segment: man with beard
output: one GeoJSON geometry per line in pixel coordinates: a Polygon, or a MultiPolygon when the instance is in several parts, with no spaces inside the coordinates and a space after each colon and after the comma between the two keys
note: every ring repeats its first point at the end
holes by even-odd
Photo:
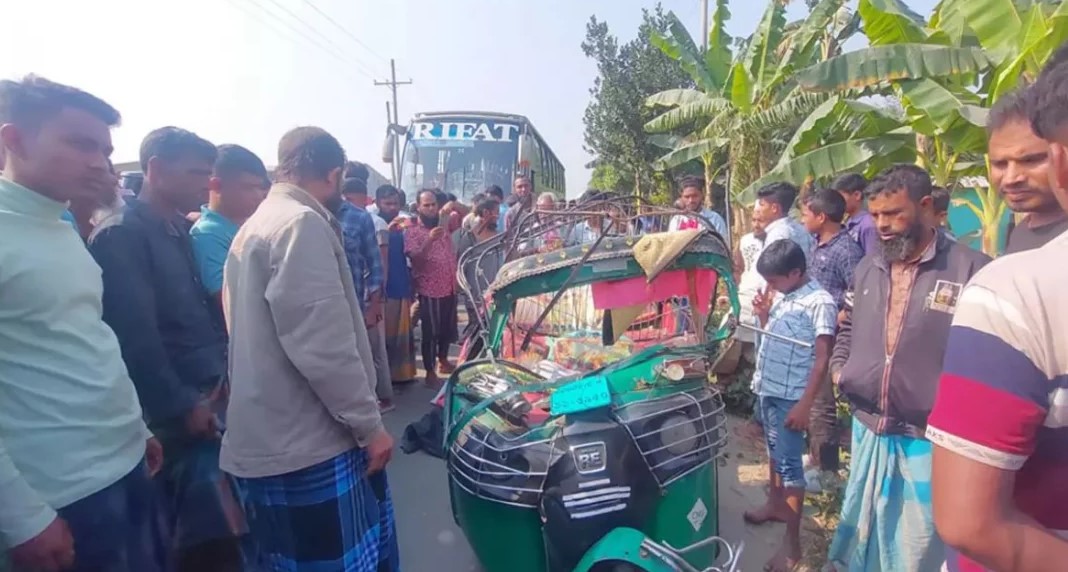
{"type": "Polygon", "coordinates": [[[853,410],[850,472],[840,523],[830,549],[829,560],[837,570],[893,571],[904,570],[937,570],[943,561],[944,549],[934,530],[930,503],[931,443],[923,437],[931,410],[951,322],[964,285],[990,258],[950,239],[932,227],[931,176],[915,165],[897,165],[882,172],[864,191],[880,239],[881,255],[864,257],[854,272],[854,299],[841,324],[831,362],[832,375],[853,410]]]}
{"type": "MultiPolygon", "coordinates": [[[[974,278],[964,290],[950,336],[936,403],[930,418],[928,437],[935,443],[932,490],[937,531],[953,550],[946,562],[948,572],[978,572],[985,570],[1033,572],[1063,570],[1068,559],[1068,493],[1064,485],[1066,449],[1065,412],[1068,372],[1068,298],[1063,294],[1068,272],[1064,257],[1068,251],[1068,233],[1062,233],[1041,247],[998,259],[974,278]]],[[[1034,97],[1027,105],[1033,132],[1048,143],[1049,186],[1062,210],[1068,209],[1068,45],[1053,58],[1032,88],[1034,97]]]]}
{"type": "Polygon", "coordinates": [[[533,185],[529,176],[524,175],[520,175],[515,178],[513,186],[513,194],[510,198],[514,202],[507,212],[504,218],[504,224],[502,230],[506,230],[513,227],[520,219],[522,215],[530,211],[534,203],[533,190],[533,185]]]}
{"type": "Polygon", "coordinates": [[[451,234],[460,228],[466,209],[454,202],[439,205],[439,191],[426,188],[417,195],[417,219],[404,230],[404,251],[411,260],[414,286],[418,298],[421,329],[421,352],[428,385],[436,388],[440,382],[439,373],[447,375],[453,371],[453,366],[449,360],[449,346],[457,340],[457,312],[455,291],[457,260],[451,234]]]}
{"type": "Polygon", "coordinates": [[[1005,253],[1010,254],[1040,247],[1068,229],[1068,216],[1059,206],[1050,182],[1049,146],[1047,142],[1035,134],[1028,119],[1030,92],[1026,89],[1002,97],[991,111],[987,124],[991,182],[1000,192],[1013,212],[1027,215],[1009,232],[1005,253]]]}
{"type": "Polygon", "coordinates": [[[216,147],[193,133],[176,127],[163,127],[148,134],[140,147],[140,162],[146,177],[141,195],[128,201],[126,208],[102,221],[90,238],[90,249],[104,273],[103,318],[117,334],[128,370],[138,390],[148,423],[168,453],[160,476],[171,505],[174,522],[174,546],[180,570],[229,571],[242,569],[243,558],[239,539],[248,532],[232,481],[217,466],[223,424],[220,419],[228,398],[226,336],[222,318],[197,269],[186,213],[196,211],[208,198],[209,183],[217,155],[216,147]]]}
{"type": "Polygon", "coordinates": [[[272,570],[348,569],[357,572],[397,572],[399,564],[391,497],[384,469],[392,455],[393,441],[382,422],[373,388],[374,372],[368,334],[345,255],[341,226],[322,205],[338,197],[346,154],[335,138],[318,127],[299,127],[285,134],[278,145],[278,182],[235,237],[225,268],[224,309],[231,329],[230,352],[234,397],[228,409],[230,424],[224,440],[220,462],[226,471],[239,477],[249,497],[251,529],[272,570]]]}
{"type": "Polygon", "coordinates": [[[377,188],[375,202],[378,214],[388,225],[387,253],[383,260],[386,277],[383,316],[385,328],[385,340],[392,384],[402,384],[412,382],[416,376],[415,353],[411,307],[413,296],[411,269],[404,251],[404,228],[409,219],[400,213],[404,200],[404,194],[394,186],[386,184],[377,188]]]}

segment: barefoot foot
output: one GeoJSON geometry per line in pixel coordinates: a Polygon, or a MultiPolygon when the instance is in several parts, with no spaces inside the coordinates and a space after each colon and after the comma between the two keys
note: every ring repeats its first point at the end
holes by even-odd
{"type": "Polygon", "coordinates": [[[778,509],[770,503],[755,510],[745,511],[743,517],[746,522],[753,525],[761,525],[770,522],[777,522],[781,523],[786,521],[786,517],[783,513],[784,511],[778,509]]]}
{"type": "Polygon", "coordinates": [[[802,552],[799,544],[791,542],[782,545],[774,556],[768,561],[764,567],[764,572],[792,572],[797,568],[802,556],[802,552]]]}

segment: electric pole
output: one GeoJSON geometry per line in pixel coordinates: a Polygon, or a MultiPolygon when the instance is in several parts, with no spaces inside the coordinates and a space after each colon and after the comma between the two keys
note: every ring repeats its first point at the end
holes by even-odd
{"type": "MultiPolygon", "coordinates": [[[[394,140],[393,149],[393,154],[394,160],[390,162],[391,174],[391,181],[394,186],[398,186],[399,177],[398,172],[400,167],[398,164],[399,158],[396,157],[396,145],[394,140]]],[[[387,128],[388,132],[392,132],[394,120],[392,115],[390,102],[388,100],[384,103],[386,108],[387,128]]],[[[397,136],[394,133],[394,139],[397,136]]],[[[383,150],[383,154],[385,154],[385,150],[383,150]]]]}
{"type": "Polygon", "coordinates": [[[701,27],[702,33],[702,47],[703,51],[707,51],[708,47],[709,31],[709,23],[708,19],[709,7],[708,0],[701,0],[702,14],[702,23],[701,27]]]}
{"type": "MultiPolygon", "coordinates": [[[[395,60],[391,58],[390,62],[391,68],[391,77],[389,81],[382,81],[374,80],[374,86],[387,86],[391,89],[392,95],[392,123],[389,130],[393,130],[399,123],[398,115],[397,92],[397,87],[401,85],[410,85],[414,82],[410,79],[406,81],[398,82],[396,77],[395,60]]],[[[394,164],[401,160],[399,145],[399,138],[394,137],[394,164]]],[[[399,179],[401,166],[398,165],[393,168],[394,186],[399,185],[399,179]]]]}

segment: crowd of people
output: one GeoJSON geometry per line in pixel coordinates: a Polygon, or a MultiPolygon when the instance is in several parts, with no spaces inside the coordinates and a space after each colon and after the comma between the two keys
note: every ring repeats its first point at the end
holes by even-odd
{"type": "Polygon", "coordinates": [[[1057,288],[1067,277],[1062,262],[1068,240],[1068,48],[1057,54],[1036,83],[1001,99],[991,112],[987,124],[991,182],[1018,218],[1008,236],[1004,256],[995,261],[960,243],[947,226],[949,192],[933,185],[931,175],[916,165],[895,165],[869,181],[859,174],[846,174],[801,198],[799,221],[787,217],[799,194],[790,184],[776,183],[760,189],[753,213],[754,231],[739,240],[740,290],[744,320],[756,320],[767,336],[739,330],[739,340],[754,358],[753,392],[770,459],[770,484],[767,504],[744,515],[748,523],[785,522],[786,529],[781,549],[768,563],[766,570],[792,570],[801,558],[800,527],[805,491],[821,489],[821,471],[837,472],[843,435],[850,435],[849,473],[840,518],[827,558],[829,569],[857,571],[1035,571],[1064,569],[1068,556],[1068,497],[1059,489],[1065,458],[1063,395],[1068,366],[1061,320],[1067,299],[1057,288]],[[850,408],[852,420],[844,432],[836,425],[836,393],[850,408]]]}
{"type": "MultiPolygon", "coordinates": [[[[399,570],[400,562],[391,495],[385,471],[395,446],[381,419],[394,408],[393,387],[417,379],[415,322],[426,383],[436,387],[454,369],[449,350],[458,339],[457,257],[520,221],[524,212],[555,209],[554,194],[535,195],[531,179],[517,177],[506,206],[502,189],[491,186],[468,206],[434,188],[410,197],[388,184],[369,194],[367,166],[349,161],[338,140],[317,126],[292,129],[279,142],[276,170],[241,145],[215,145],[187,130],[167,126],[147,134],[139,151],[144,184],[136,195],[122,191],[109,158],[119,111],[86,92],[33,76],[0,84],[0,548],[15,571],[399,570]]],[[[957,241],[946,225],[948,195],[917,165],[894,165],[871,180],[849,173],[804,194],[784,181],[761,188],[753,212],[753,232],[739,238],[736,255],[743,308],[738,340],[756,365],[752,385],[770,458],[768,503],[744,515],[748,523],[785,522],[785,540],[767,569],[791,570],[801,558],[800,527],[805,495],[823,471],[838,471],[844,435],[851,435],[849,475],[841,518],[827,560],[838,570],[1057,570],[1068,560],[1068,498],[1059,488],[1065,456],[1063,395],[1068,366],[1061,319],[1068,311],[1061,287],[1068,232],[1068,57],[1057,55],[1035,85],[1001,99],[988,122],[991,182],[1021,219],[1010,232],[1006,256],[995,261],[957,241]],[[844,433],[836,420],[839,399],[849,404],[853,423],[844,433]]],[[[681,183],[679,205],[728,238],[725,220],[703,205],[704,181],[690,177],[681,183]]],[[[565,245],[590,241],[613,225],[611,214],[593,216],[556,240],[565,245]]],[[[663,231],[690,229],[694,217],[674,217],[663,231]]],[[[625,232],[661,231],[638,217],[625,232]]],[[[492,277],[501,262],[489,260],[477,271],[492,277]]]]}

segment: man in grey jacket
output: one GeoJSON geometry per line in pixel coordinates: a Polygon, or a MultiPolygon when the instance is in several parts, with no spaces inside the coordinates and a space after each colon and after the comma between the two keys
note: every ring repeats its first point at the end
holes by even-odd
{"type": "Polygon", "coordinates": [[[355,562],[359,571],[399,570],[398,553],[390,495],[384,469],[392,454],[393,440],[382,425],[373,384],[374,372],[367,332],[343,249],[340,225],[321,204],[339,193],[346,154],[336,139],[321,128],[301,127],[288,132],[279,144],[278,180],[263,203],[235,237],[224,272],[224,309],[230,333],[230,372],[232,392],[220,462],[223,469],[241,479],[251,504],[250,527],[268,561],[299,569],[304,562],[355,562]]]}

